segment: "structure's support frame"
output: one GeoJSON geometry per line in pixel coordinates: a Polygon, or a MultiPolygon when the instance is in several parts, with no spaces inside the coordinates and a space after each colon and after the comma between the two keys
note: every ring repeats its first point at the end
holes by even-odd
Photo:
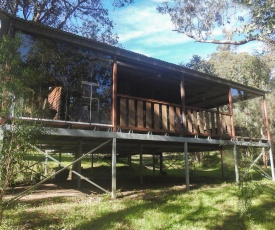
{"type": "Polygon", "coordinates": [[[235,144],[233,147],[234,160],[235,166],[235,172],[236,182],[238,185],[240,181],[239,180],[240,178],[239,177],[238,162],[237,150],[237,146],[235,144]]]}
{"type": "Polygon", "coordinates": [[[189,191],[190,189],[190,184],[189,186],[190,182],[189,184],[190,181],[189,176],[189,172],[188,157],[188,144],[186,141],[184,144],[184,148],[185,164],[185,169],[186,185],[186,190],[189,191]]]}
{"type": "MultiPolygon", "coordinates": [[[[270,126],[268,118],[267,105],[267,101],[265,95],[263,98],[263,106],[265,121],[266,126],[267,138],[269,141],[270,143],[271,141],[271,137],[270,126]]],[[[274,182],[275,180],[274,165],[272,149],[270,145],[269,152],[270,164],[272,179],[274,182]]]]}
{"type": "Polygon", "coordinates": [[[117,142],[116,138],[113,138],[112,147],[112,190],[111,195],[112,199],[115,199],[116,197],[116,148],[117,142]]]}
{"type": "MultiPolygon", "coordinates": [[[[81,140],[79,144],[78,157],[75,158],[77,158],[81,157],[83,155],[82,148],[83,145],[81,140]]],[[[79,174],[81,174],[81,161],[78,161],[76,164],[76,169],[79,174]]],[[[77,179],[77,188],[80,189],[81,187],[81,177],[78,176],[77,179]]]]}
{"type": "MultiPolygon", "coordinates": [[[[178,169],[173,166],[179,161],[183,159],[182,158],[180,159],[173,159],[175,160],[171,163],[166,163],[166,169],[173,168],[176,170],[178,169]]],[[[165,162],[164,160],[163,162],[165,162]]],[[[172,157],[171,158],[172,160],[172,157]]]]}
{"type": "Polygon", "coordinates": [[[271,169],[272,181],[275,181],[274,165],[274,161],[273,156],[272,149],[270,146],[269,151],[270,165],[271,169]]]}
{"type": "Polygon", "coordinates": [[[221,159],[221,168],[222,178],[224,178],[224,149],[222,148],[220,149],[221,159]]]}
{"type": "Polygon", "coordinates": [[[140,160],[139,158],[140,162],[139,161],[140,164],[140,184],[143,184],[143,145],[141,145],[140,150],[140,160]]]}
{"type": "Polygon", "coordinates": [[[87,178],[83,176],[77,172],[69,168],[71,167],[71,166],[80,161],[84,158],[90,155],[99,149],[112,141],[113,140],[109,140],[101,144],[92,150],[82,155],[82,156],[66,166],[61,164],[61,162],[60,162],[51,156],[44,152],[40,149],[35,146],[31,145],[29,146],[31,146],[39,152],[43,154],[48,156],[48,158],[56,162],[62,166],[64,168],[62,168],[44,179],[14,197],[4,202],[8,203],[12,202],[21,198],[26,194],[27,194],[36,188],[40,185],[47,181],[56,175],[67,169],[68,169],[73,173],[80,177],[82,179],[86,180],[86,181],[100,189],[106,193],[111,195],[111,192],[101,187],[87,178]]]}
{"type": "Polygon", "coordinates": [[[132,155],[130,154],[128,154],[128,161],[129,171],[132,171],[132,155]]]}
{"type": "Polygon", "coordinates": [[[156,157],[154,153],[153,152],[152,157],[153,171],[153,178],[155,178],[155,173],[156,175],[155,171],[156,173],[156,157]]]}
{"type": "Polygon", "coordinates": [[[117,62],[117,58],[115,55],[113,58],[112,79],[112,121],[113,131],[116,132],[117,130],[117,69],[118,67],[117,62]]]}
{"type": "Polygon", "coordinates": [[[160,167],[160,174],[163,175],[163,152],[160,152],[160,163],[159,161],[160,167]]]}

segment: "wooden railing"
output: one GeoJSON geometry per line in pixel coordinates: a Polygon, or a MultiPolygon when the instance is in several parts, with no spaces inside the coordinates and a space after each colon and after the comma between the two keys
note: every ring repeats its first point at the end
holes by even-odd
{"type": "Polygon", "coordinates": [[[224,113],[212,110],[205,110],[197,108],[188,107],[187,106],[183,112],[180,105],[149,99],[128,96],[119,94],[118,97],[118,112],[117,116],[118,128],[125,129],[129,129],[141,131],[163,132],[170,133],[175,133],[210,136],[232,136],[232,127],[231,122],[232,116],[228,113],[224,113]]]}

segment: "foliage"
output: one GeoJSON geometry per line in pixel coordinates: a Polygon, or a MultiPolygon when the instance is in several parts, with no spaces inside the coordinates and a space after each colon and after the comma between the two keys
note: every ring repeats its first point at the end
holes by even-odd
{"type": "Polygon", "coordinates": [[[269,83],[270,75],[270,69],[268,65],[264,61],[261,55],[251,55],[247,53],[235,53],[231,51],[222,51],[211,54],[209,62],[213,69],[214,74],[223,78],[237,82],[254,87],[266,90],[269,83]]]}
{"type": "MultiPolygon", "coordinates": [[[[104,0],[66,0],[62,1],[56,0],[32,0],[28,1],[18,0],[0,0],[0,9],[9,13],[15,16],[22,17],[27,20],[28,20],[44,24],[49,26],[81,35],[87,37],[96,39],[106,43],[113,44],[117,44],[117,36],[112,34],[113,23],[108,16],[108,11],[104,6],[104,0]]],[[[122,7],[133,2],[133,0],[113,0],[112,2],[114,7],[122,7]]]]}
{"type": "Polygon", "coordinates": [[[182,33],[199,42],[222,44],[240,45],[252,41],[274,42],[274,29],[275,19],[274,21],[275,6],[273,0],[202,0],[175,0],[173,1],[165,2],[158,7],[158,11],[163,14],[169,14],[177,32],[182,33]]]}
{"type": "Polygon", "coordinates": [[[208,62],[199,56],[197,55],[193,55],[190,61],[186,64],[182,63],[181,65],[186,66],[188,68],[192,69],[209,74],[214,74],[213,72],[212,65],[208,62]]]}
{"type": "Polygon", "coordinates": [[[2,213],[4,208],[3,203],[3,197],[6,189],[11,186],[23,166],[22,161],[24,154],[29,151],[29,147],[27,145],[35,142],[39,136],[43,134],[43,129],[37,124],[30,124],[22,122],[22,121],[16,117],[21,114],[21,108],[20,104],[27,98],[31,86],[35,83],[33,82],[39,80],[40,71],[28,68],[22,60],[18,51],[21,43],[18,36],[13,39],[4,36],[0,45],[0,78],[1,82],[0,87],[0,101],[1,103],[0,116],[2,136],[1,137],[3,140],[1,148],[0,163],[0,224],[2,219],[2,213]],[[9,126],[4,125],[8,120],[9,126]]]}
{"type": "MultiPolygon", "coordinates": [[[[215,75],[220,77],[247,85],[265,90],[270,89],[272,80],[270,75],[271,71],[271,64],[266,59],[266,55],[254,54],[256,55],[250,55],[247,53],[236,53],[228,49],[220,49],[220,51],[211,54],[209,60],[207,61],[198,56],[194,56],[189,63],[186,64],[187,67],[215,75]]],[[[248,98],[243,98],[240,91],[238,95],[234,91],[234,121],[237,135],[255,137],[261,137],[266,134],[264,128],[266,124],[263,123],[264,119],[261,108],[261,98],[256,98],[248,100],[242,100],[248,98]]]]}
{"type": "Polygon", "coordinates": [[[252,213],[252,207],[253,203],[252,203],[256,198],[258,196],[263,193],[264,189],[266,185],[259,182],[253,180],[253,174],[250,168],[250,166],[254,160],[256,155],[258,154],[252,151],[253,149],[248,148],[246,149],[240,149],[239,154],[238,165],[239,175],[238,194],[237,192],[238,198],[238,211],[240,215],[241,218],[248,219],[251,217],[252,213]]]}

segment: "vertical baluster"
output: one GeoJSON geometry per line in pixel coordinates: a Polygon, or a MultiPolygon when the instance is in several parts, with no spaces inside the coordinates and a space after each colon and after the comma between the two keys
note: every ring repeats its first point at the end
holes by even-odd
{"type": "Polygon", "coordinates": [[[208,111],[205,111],[205,124],[206,132],[208,135],[212,133],[210,131],[210,127],[209,112],[208,111]]]}
{"type": "Polygon", "coordinates": [[[197,110],[193,110],[193,117],[194,127],[194,131],[197,135],[198,131],[198,125],[197,114],[197,110]]]}
{"type": "Polygon", "coordinates": [[[227,135],[226,127],[227,125],[226,115],[224,114],[221,115],[222,130],[222,135],[227,135]]]}
{"type": "Polygon", "coordinates": [[[220,135],[221,135],[221,120],[219,110],[216,112],[216,116],[217,130],[217,134],[220,135]]]}
{"type": "Polygon", "coordinates": [[[186,109],[184,109],[183,108],[181,117],[183,126],[183,131],[187,131],[187,120],[186,109]]]}
{"type": "Polygon", "coordinates": [[[143,101],[138,101],[137,104],[137,113],[138,123],[138,127],[142,127],[143,129],[144,125],[144,120],[143,105],[143,101]]]}
{"type": "Polygon", "coordinates": [[[167,130],[168,130],[168,122],[167,109],[167,105],[163,105],[161,106],[162,110],[162,129],[167,130]]]}
{"type": "Polygon", "coordinates": [[[176,130],[178,131],[182,131],[181,122],[181,114],[180,107],[176,107],[176,130]]]}
{"type": "Polygon", "coordinates": [[[227,123],[227,132],[229,136],[232,136],[232,132],[231,121],[231,115],[227,115],[226,117],[227,123]]]}
{"type": "Polygon", "coordinates": [[[124,98],[120,98],[120,125],[122,126],[126,126],[126,122],[127,108],[126,109],[127,105],[126,107],[127,103],[127,100],[124,98]]]}
{"type": "Polygon", "coordinates": [[[152,128],[152,104],[150,102],[146,102],[146,128],[152,128]]]}
{"type": "Polygon", "coordinates": [[[154,104],[154,128],[156,129],[160,129],[160,117],[159,104],[154,104]]]}
{"type": "Polygon", "coordinates": [[[192,113],[191,109],[187,109],[187,116],[188,116],[187,120],[187,124],[188,132],[193,132],[193,126],[192,122],[193,124],[192,119],[192,113]]]}
{"type": "Polygon", "coordinates": [[[174,107],[173,106],[169,106],[169,116],[170,130],[174,131],[175,129],[175,114],[174,107]]]}
{"type": "Polygon", "coordinates": [[[133,99],[129,99],[129,126],[133,126],[131,127],[135,126],[136,115],[135,106],[135,101],[133,99]]]}
{"type": "Polygon", "coordinates": [[[212,111],[210,112],[211,116],[211,128],[212,134],[216,134],[216,130],[215,117],[215,112],[212,111]]]}
{"type": "Polygon", "coordinates": [[[199,132],[203,134],[204,132],[204,120],[203,111],[199,111],[199,132]]]}

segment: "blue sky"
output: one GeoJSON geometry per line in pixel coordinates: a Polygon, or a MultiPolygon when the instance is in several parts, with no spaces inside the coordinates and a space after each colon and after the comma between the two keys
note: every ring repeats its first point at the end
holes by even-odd
{"type": "MultiPolygon", "coordinates": [[[[143,54],[147,56],[163,60],[172,63],[178,64],[182,62],[187,63],[191,59],[193,55],[198,55],[206,59],[207,59],[208,55],[212,53],[216,50],[217,46],[218,45],[198,43],[182,34],[177,33],[173,31],[173,27],[169,15],[162,15],[157,12],[156,7],[164,0],[135,0],[135,3],[129,6],[119,9],[113,10],[111,7],[109,11],[110,17],[115,23],[115,28],[114,32],[118,34],[119,38],[119,43],[126,49],[135,52],[143,54]]],[[[238,48],[238,52],[250,52],[255,48],[255,44],[249,42],[247,45],[243,45],[238,48]]]]}

